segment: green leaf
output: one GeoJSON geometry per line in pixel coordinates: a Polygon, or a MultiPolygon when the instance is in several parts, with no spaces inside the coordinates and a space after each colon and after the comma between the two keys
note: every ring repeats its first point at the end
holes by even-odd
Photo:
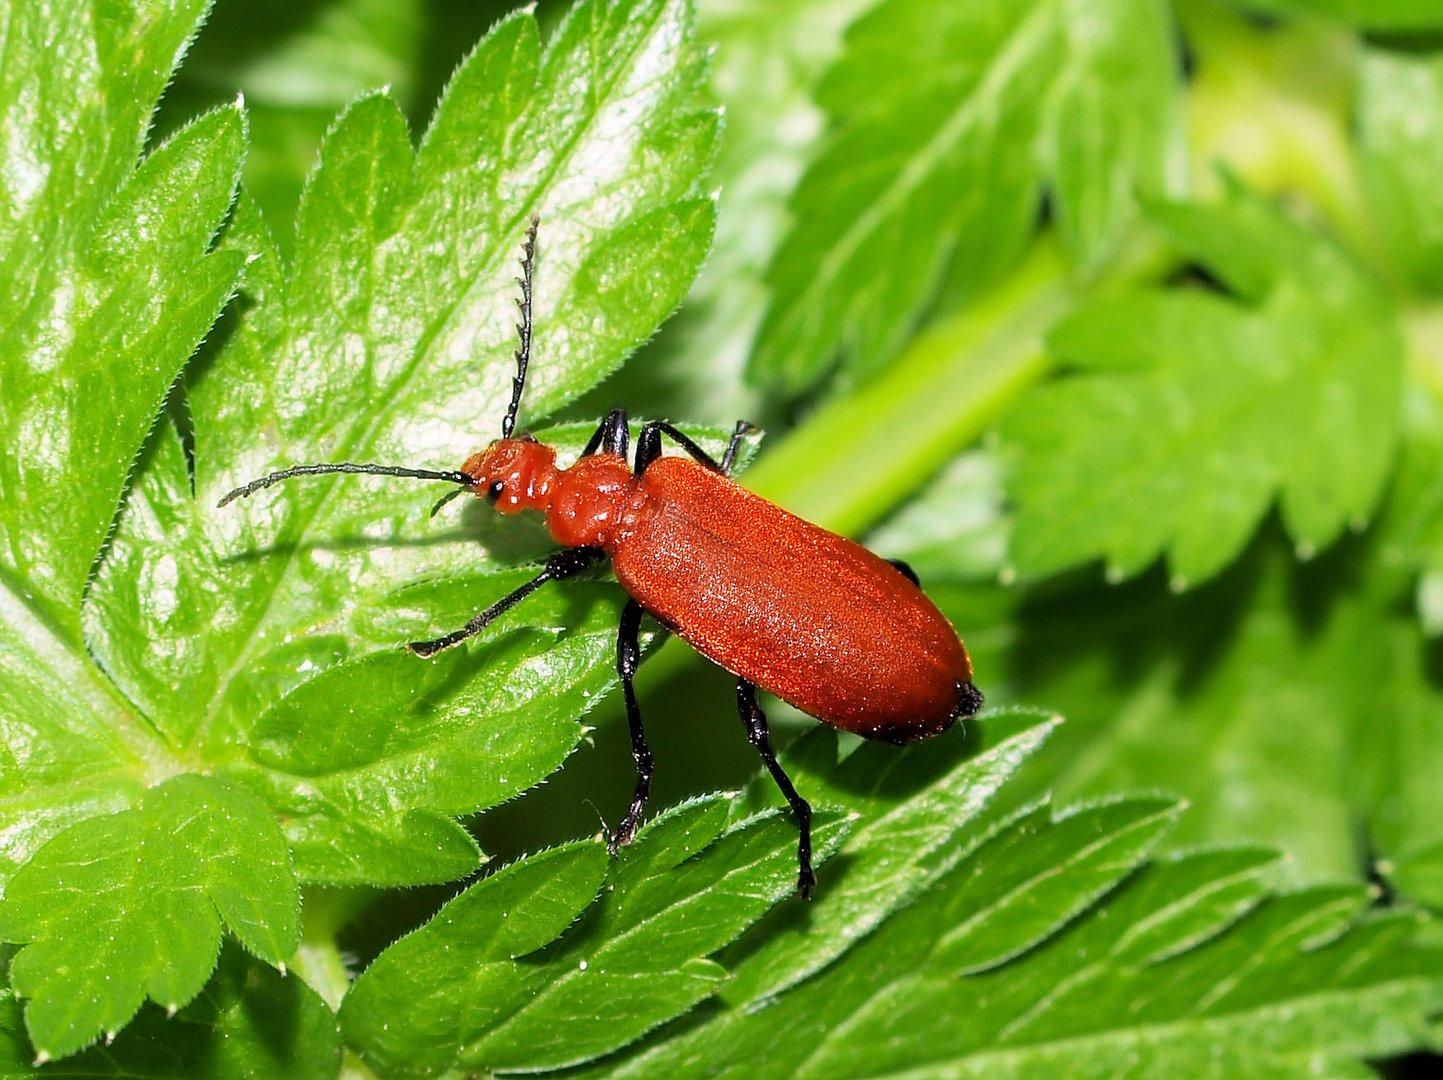
{"type": "Polygon", "coordinates": [[[794,226],[767,276],[774,295],[753,356],[754,377],[798,389],[817,379],[840,350],[857,373],[873,372],[896,352],[933,296],[949,260],[976,286],[1015,262],[1032,232],[1045,187],[1050,193],[1064,243],[1082,268],[1093,269],[1110,253],[1131,217],[1136,193],[1159,195],[1177,189],[1178,81],[1169,12],[1154,0],[1056,1],[1003,7],[975,0],[939,6],[926,0],[887,0],[864,15],[849,31],[846,48],[818,92],[834,131],[792,196],[794,226]]]}
{"type": "Polygon", "coordinates": [[[763,1007],[716,1012],[625,1059],[607,1063],[610,1077],[680,1075],[705,1062],[706,1075],[720,1077],[996,1076],[1277,1076],[1355,1074],[1362,1060],[1404,1049],[1443,999],[1439,949],[1416,942],[1417,921],[1403,913],[1358,916],[1367,898],[1359,888],[1323,888],[1271,897],[1261,878],[1273,860],[1266,852],[1243,849],[1208,851],[1146,862],[1161,802],[1137,799],[1048,818],[1040,809],[1013,819],[835,964],[763,1007]]]}
{"type": "Polygon", "coordinates": [[[1168,594],[1155,576],[1117,588],[1100,584],[1035,596],[1007,614],[1017,646],[985,661],[993,679],[1039,698],[1074,703],[1074,713],[1054,737],[1049,753],[1033,758],[1016,790],[1096,797],[1137,785],[1157,785],[1184,795],[1194,804],[1174,836],[1179,845],[1256,842],[1285,849],[1284,878],[1294,885],[1361,875],[1374,859],[1382,875],[1411,900],[1437,905],[1440,893],[1404,868],[1443,841],[1443,803],[1436,781],[1443,759],[1437,703],[1439,644],[1427,640],[1405,607],[1411,577],[1388,568],[1398,518],[1411,516],[1396,491],[1372,541],[1351,540],[1311,564],[1298,565],[1274,535],[1257,544],[1241,563],[1208,585],[1182,596],[1168,594]]]}
{"type": "Polygon", "coordinates": [[[1413,286],[1433,294],[1443,293],[1443,194],[1433,179],[1443,170],[1443,56],[1405,56],[1376,49],[1366,52],[1359,69],[1358,119],[1360,128],[1358,152],[1373,211],[1402,277],[1413,286]]]}
{"type": "MultiPolygon", "coordinates": [[[[325,670],[276,702],[255,724],[250,752],[253,763],[237,769],[282,815],[299,874],[306,880],[340,883],[412,883],[452,880],[473,871],[479,858],[475,843],[453,817],[501,804],[558,769],[583,734],[577,717],[587,703],[600,698],[612,684],[619,599],[615,585],[566,583],[492,626],[466,649],[444,653],[427,663],[397,649],[374,653],[325,670]]],[[[373,610],[358,610],[356,627],[386,633],[412,618],[417,624],[405,637],[423,637],[430,625],[462,625],[471,614],[535,576],[534,567],[517,571],[432,580],[382,596],[373,610]]]]}
{"type": "Polygon", "coordinates": [[[288,251],[298,202],[319,147],[337,113],[378,86],[387,86],[410,118],[428,116],[448,72],[500,14],[500,5],[451,5],[443,10],[429,7],[426,0],[341,0],[299,5],[287,0],[253,0],[243,5],[219,4],[187,53],[186,60],[166,94],[157,119],[158,130],[166,131],[179,119],[239,92],[247,105],[249,140],[241,186],[269,220],[282,250],[288,251]],[[444,41],[430,31],[430,19],[446,24],[444,41]]]}
{"type": "Polygon", "coordinates": [[[223,948],[217,971],[193,1002],[172,1016],[156,1006],[145,1007],[132,1025],[106,1045],[82,1052],[63,1066],[33,1064],[34,1053],[22,1030],[20,1005],[8,992],[0,991],[0,1076],[143,1077],[147,1080],[246,1080],[260,1076],[286,1077],[295,1080],[328,1080],[337,1074],[341,1056],[335,1016],[314,992],[296,977],[286,977],[233,947],[223,948]]]}
{"type": "Polygon", "coordinates": [[[740,380],[770,297],[763,278],[787,225],[786,202],[821,134],[822,114],[813,97],[817,82],[841,51],[846,25],[876,0],[791,0],[783,6],[766,0],[735,0],[727,3],[702,2],[698,6],[698,34],[714,51],[710,71],[711,90],[725,105],[725,134],[712,176],[723,197],[714,246],[683,310],[633,364],[626,365],[606,387],[607,399],[591,399],[604,408],[619,400],[647,414],[724,418],[743,417],[768,427],[779,418],[778,403],[740,380]]]}
{"type": "Polygon", "coordinates": [[[695,195],[716,134],[716,117],[689,104],[702,71],[683,2],[648,1],[581,5],[542,53],[532,16],[520,14],[500,23],[455,75],[417,155],[394,104],[381,94],[358,101],[331,132],[299,213],[294,261],[281,262],[257,217],[243,207],[229,243],[260,255],[247,271],[250,308],[216,355],[187,380],[196,451],[193,500],[180,453],[167,449],[142,476],[93,593],[87,632],[108,670],[172,740],[227,757],[254,719],[236,678],[289,639],[343,626],[358,601],[357,583],[401,583],[468,570],[478,561],[470,534],[425,518],[435,489],[392,482],[304,481],[218,511],[213,504],[232,485],[283,464],[359,458],[454,467],[495,429],[511,387],[516,261],[524,228],[533,211],[543,216],[537,266],[535,353],[522,420],[543,414],[605,375],[675,306],[694,274],[710,235],[712,206],[695,195]],[[204,620],[204,648],[191,645],[204,620]]]}
{"type": "Polygon", "coordinates": [[[275,964],[287,958],[297,945],[299,898],[283,839],[272,815],[253,796],[219,780],[183,775],[149,790],[134,809],[85,821],[56,836],[11,878],[0,906],[0,940],[29,943],[13,958],[10,983],[16,994],[30,999],[25,1008],[26,1026],[39,1057],[59,1057],[74,1052],[102,1032],[113,1035],[148,997],[172,1013],[199,994],[215,964],[223,924],[261,958],[275,964]]]}
{"type": "Polygon", "coordinates": [[[16,595],[0,585],[0,880],[4,880],[52,835],[74,821],[127,808],[141,792],[155,747],[143,725],[123,716],[87,658],[73,650],[52,625],[16,595]]]}
{"type": "Polygon", "coordinates": [[[597,843],[577,843],[537,854],[496,872],[447,904],[426,926],[393,945],[364,972],[344,1001],[342,1016],[348,1042],[372,1066],[388,1074],[403,1072],[410,1063],[418,1073],[435,1073],[454,1064],[475,1027],[496,1023],[504,1017],[480,991],[495,987],[517,972],[525,958],[558,938],[595,899],[606,877],[606,851],[597,843]],[[403,1013],[407,1023],[394,1023],[403,1013]]]}
{"type": "Polygon", "coordinates": [[[1434,0],[1237,0],[1238,7],[1265,14],[1300,15],[1319,15],[1339,20],[1360,28],[1383,31],[1420,30],[1443,27],[1443,14],[1434,0]]]}
{"type": "Polygon", "coordinates": [[[76,611],[140,444],[153,423],[168,388],[233,291],[241,261],[235,253],[208,250],[234,195],[244,140],[244,119],[234,106],[204,115],[142,158],[141,149],[156,100],[209,4],[196,0],[145,10],[132,7],[101,11],[81,0],[13,4],[6,18],[6,62],[0,78],[0,122],[8,148],[0,166],[0,291],[7,299],[0,321],[0,394],[5,402],[0,433],[9,449],[0,466],[0,563],[8,590],[54,619],[72,650],[78,638],[76,611]]]}
{"type": "MultiPolygon", "coordinates": [[[[727,798],[711,797],[677,807],[650,822],[608,876],[605,850],[596,843],[575,844],[525,859],[484,880],[447,905],[428,925],[389,948],[360,978],[341,1009],[346,1036],[367,1064],[389,1076],[427,1076],[457,1068],[468,1071],[555,1068],[587,1061],[627,1043],[714,993],[726,972],[708,958],[796,888],[796,830],[791,820],[772,812],[727,828],[727,798]],[[592,903],[605,881],[602,900],[592,903]]],[[[846,829],[835,815],[821,814],[814,829],[819,861],[833,850],[846,829]]]]}
{"type": "Polygon", "coordinates": [[[1340,250],[1258,198],[1236,189],[1224,205],[1175,204],[1155,207],[1154,218],[1235,294],[1234,300],[1188,288],[1138,293],[1092,303],[1054,329],[1050,348],[1079,372],[1032,395],[1005,429],[1020,449],[1012,490],[1019,507],[1010,553],[1017,572],[1031,578],[1101,556],[1113,581],[1138,573],[1165,551],[1175,588],[1185,588],[1216,573],[1237,555],[1277,495],[1284,523],[1304,558],[1332,543],[1346,526],[1361,528],[1377,504],[1397,440],[1402,348],[1394,314],[1378,285],[1340,250]]]}

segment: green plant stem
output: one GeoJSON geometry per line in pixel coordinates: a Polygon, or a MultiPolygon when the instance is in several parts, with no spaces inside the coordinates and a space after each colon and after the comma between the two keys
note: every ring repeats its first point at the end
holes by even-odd
{"type": "Polygon", "coordinates": [[[747,487],[830,529],[854,535],[868,528],[910,495],[916,486],[983,433],[1014,400],[1051,368],[1042,346],[1042,335],[1077,296],[1066,267],[1050,237],[1039,241],[1017,271],[981,301],[927,329],[888,367],[851,394],[828,401],[776,446],[765,450],[745,478],[747,487]]]}
{"type": "MultiPolygon", "coordinates": [[[[337,944],[337,934],[373,898],[374,890],[359,888],[346,889],[313,887],[306,890],[303,897],[301,941],[291,965],[293,973],[319,994],[334,1012],[350,988],[351,975],[337,944]]],[[[338,1080],[377,1080],[376,1074],[348,1048],[343,1053],[338,1080]]]]}
{"type": "Polygon", "coordinates": [[[337,944],[337,934],[371,898],[373,892],[363,889],[315,888],[306,889],[303,896],[301,941],[292,963],[293,971],[322,997],[333,1010],[338,1008],[341,1000],[350,987],[351,977],[337,944]]]}

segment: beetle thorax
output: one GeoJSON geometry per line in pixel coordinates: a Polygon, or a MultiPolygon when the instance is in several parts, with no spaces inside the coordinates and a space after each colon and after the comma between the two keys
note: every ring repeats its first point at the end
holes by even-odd
{"type": "Polygon", "coordinates": [[[640,488],[623,458],[614,454],[597,454],[582,458],[565,470],[557,473],[551,492],[547,513],[548,530],[557,542],[568,547],[608,547],[633,525],[642,500],[640,488]]]}

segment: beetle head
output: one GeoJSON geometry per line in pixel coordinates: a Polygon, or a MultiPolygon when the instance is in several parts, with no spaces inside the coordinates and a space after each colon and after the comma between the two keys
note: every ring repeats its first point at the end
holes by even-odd
{"type": "Polygon", "coordinates": [[[486,499],[502,513],[515,513],[525,510],[545,510],[551,489],[557,475],[555,450],[538,442],[529,436],[497,439],[484,449],[468,458],[460,470],[474,478],[476,495],[486,499]]]}

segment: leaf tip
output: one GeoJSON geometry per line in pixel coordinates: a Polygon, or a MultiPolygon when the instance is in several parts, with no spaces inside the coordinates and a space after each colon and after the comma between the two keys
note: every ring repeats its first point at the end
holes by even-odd
{"type": "Polygon", "coordinates": [[[38,1049],[33,1063],[37,1067],[41,1067],[48,1063],[51,1059],[51,1055],[48,1050],[38,1049]]]}
{"type": "Polygon", "coordinates": [[[1295,547],[1295,552],[1298,559],[1304,562],[1310,561],[1317,553],[1316,546],[1310,541],[1304,540],[1298,542],[1295,547]]]}
{"type": "Polygon", "coordinates": [[[1191,583],[1185,575],[1179,574],[1173,574],[1169,580],[1168,585],[1171,592],[1179,595],[1187,591],[1190,587],[1191,583]]]}

